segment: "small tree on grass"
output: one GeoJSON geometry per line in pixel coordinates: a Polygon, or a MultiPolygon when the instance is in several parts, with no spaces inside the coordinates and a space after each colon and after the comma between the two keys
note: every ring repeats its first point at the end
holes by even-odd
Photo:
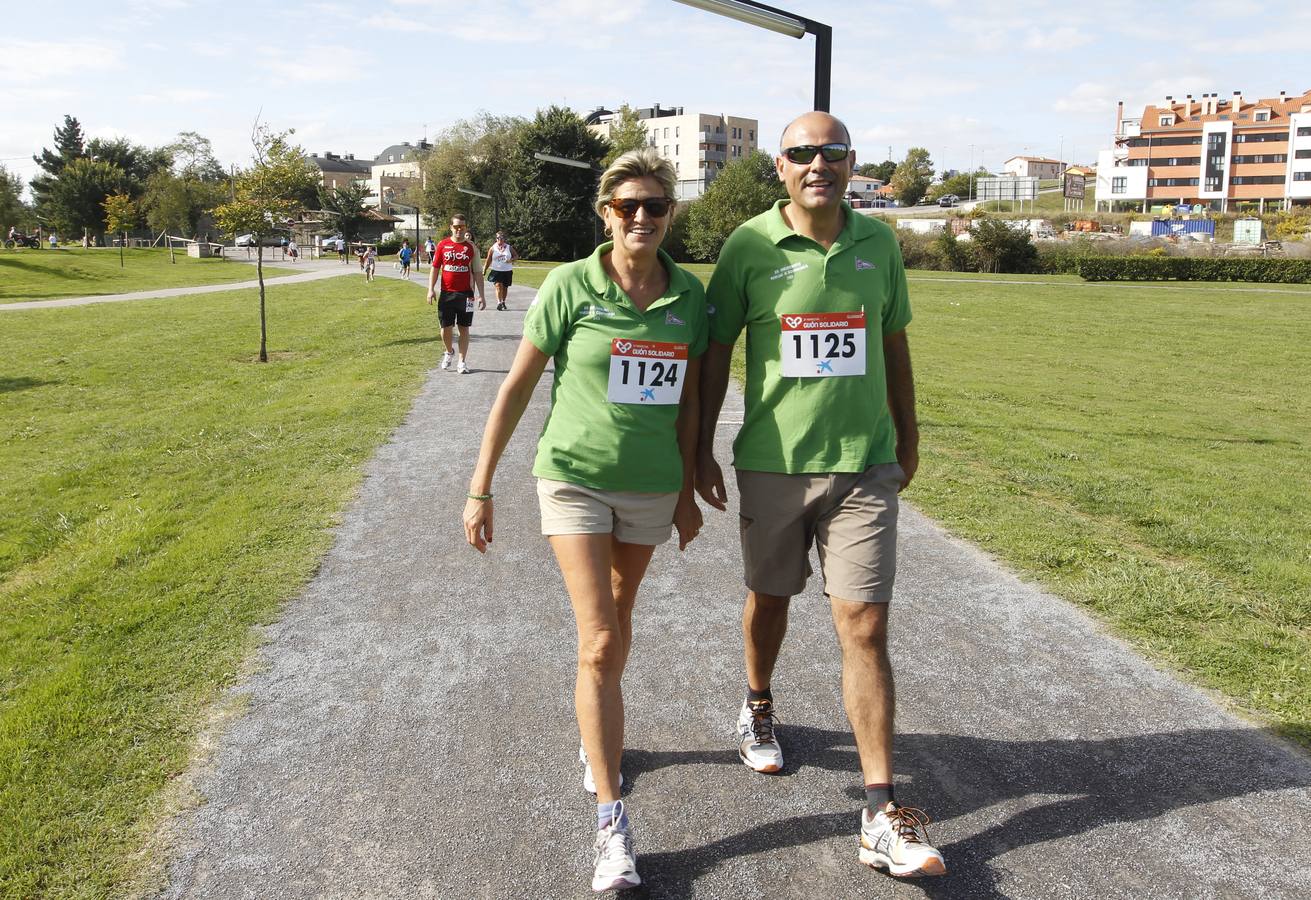
{"type": "Polygon", "coordinates": [[[111,195],[104,200],[102,204],[105,216],[106,227],[109,232],[121,234],[120,249],[120,267],[124,267],[124,248],[126,244],[128,230],[136,226],[138,218],[138,212],[135,205],[127,194],[120,193],[111,195]]]}
{"type": "Polygon", "coordinates": [[[786,186],[778,179],[774,161],[766,154],[758,150],[727,165],[710,184],[702,198],[693,203],[687,212],[686,245],[693,257],[704,260],[716,259],[726,239],[744,221],[767,210],[778,200],[787,197],[786,186]]]}
{"type": "Polygon", "coordinates": [[[262,266],[263,238],[299,210],[302,198],[314,190],[317,179],[315,171],[300,148],[290,142],[291,132],[273,132],[265,126],[257,124],[251,137],[254,148],[252,167],[237,175],[233,200],[214,209],[214,217],[220,228],[235,235],[249,232],[257,248],[257,278],[259,285],[260,339],[259,362],[267,362],[266,300],[262,266]]]}

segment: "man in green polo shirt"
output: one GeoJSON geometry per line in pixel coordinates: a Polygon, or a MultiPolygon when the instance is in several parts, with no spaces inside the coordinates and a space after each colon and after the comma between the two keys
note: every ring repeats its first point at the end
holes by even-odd
{"type": "Polygon", "coordinates": [[[740,226],[725,243],[707,292],[711,342],[703,361],[696,488],[711,506],[726,509],[723,474],[713,454],[715,428],[726,390],[732,346],[746,330],[745,420],[733,446],[741,506],[741,536],[748,593],[743,619],[748,694],[739,715],[740,758],[758,772],[780,772],[784,760],[776,732],[770,679],[786,629],[789,600],[807,583],[809,546],[815,541],[843,659],[843,694],[865,777],[867,806],[861,817],[860,861],[898,876],[944,874],[943,856],[928,842],[923,812],[894,802],[892,761],[894,690],[887,646],[887,622],[894,578],[898,492],[913,479],[918,462],[918,437],[906,326],[911,318],[904,271],[896,239],[886,223],[856,214],[842,200],[856,160],[847,127],[828,113],[812,112],[799,117],[785,130],[775,168],[790,198],[740,226]]]}

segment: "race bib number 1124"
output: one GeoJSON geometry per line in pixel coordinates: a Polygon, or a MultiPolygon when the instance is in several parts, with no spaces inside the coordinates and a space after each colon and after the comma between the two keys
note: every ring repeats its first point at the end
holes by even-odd
{"type": "Polygon", "coordinates": [[[785,377],[834,377],[864,375],[866,370],[866,317],[864,311],[847,313],[827,313],[785,314],[780,316],[781,330],[780,347],[781,375],[785,377]]]}
{"type": "Polygon", "coordinates": [[[613,403],[648,405],[664,405],[677,404],[681,399],[682,381],[688,358],[688,344],[676,343],[612,339],[608,388],[608,400],[613,403]]]}

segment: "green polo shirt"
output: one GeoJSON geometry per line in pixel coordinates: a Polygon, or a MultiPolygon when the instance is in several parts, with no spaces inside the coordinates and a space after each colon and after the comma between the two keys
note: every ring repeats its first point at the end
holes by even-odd
{"type": "Polygon", "coordinates": [[[698,280],[678,267],[662,250],[659,258],[670,276],[666,293],[641,312],[605,272],[600,261],[614,244],[604,242],[590,257],[555,268],[546,277],[525,317],[524,336],[554,360],[552,407],[540,437],[533,473],[539,477],[605,490],[664,493],[681,490],[683,479],[682,460],[677,443],[676,422],[680,404],[648,405],[609,402],[608,396],[612,349],[614,339],[686,344],[689,359],[703,354],[709,340],[704,289],[698,280]]]}
{"type": "Polygon", "coordinates": [[[893,230],[883,221],[857,214],[844,204],[846,222],[839,236],[827,251],[818,243],[791,230],[781,213],[785,200],[738,227],[724,245],[707,292],[711,339],[731,346],[746,329],[745,421],[734,443],[734,465],[739,469],[785,473],[859,472],[871,465],[895,461],[895,432],[887,401],[882,337],[906,328],[911,316],[904,268],[893,230]],[[865,374],[818,378],[781,376],[781,314],[844,312],[865,311],[865,374]]]}

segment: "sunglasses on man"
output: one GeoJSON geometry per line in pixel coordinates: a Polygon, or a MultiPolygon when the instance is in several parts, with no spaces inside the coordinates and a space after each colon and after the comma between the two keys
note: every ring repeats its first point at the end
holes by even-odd
{"type": "Polygon", "coordinates": [[[674,201],[668,198],[656,197],[650,197],[641,199],[629,198],[609,200],[609,207],[625,220],[633,218],[636,214],[639,207],[645,209],[648,215],[654,218],[661,218],[668,214],[674,201]]]}
{"type": "Polygon", "coordinates": [[[845,143],[830,143],[822,145],[801,145],[785,148],[781,154],[792,163],[803,165],[810,164],[817,154],[821,155],[826,162],[837,162],[847,158],[850,152],[850,146],[845,143]]]}

